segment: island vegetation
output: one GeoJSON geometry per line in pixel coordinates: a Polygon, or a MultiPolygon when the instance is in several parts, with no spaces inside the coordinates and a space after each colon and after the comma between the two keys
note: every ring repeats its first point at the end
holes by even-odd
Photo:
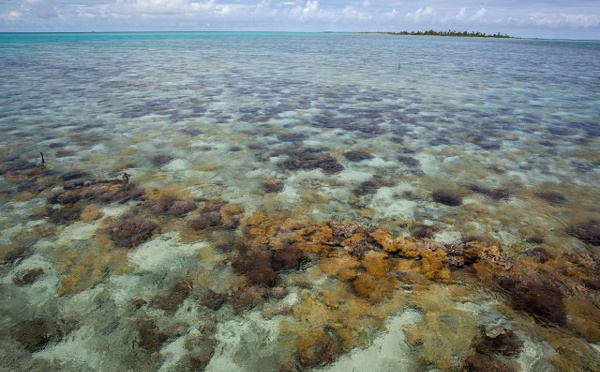
{"type": "Polygon", "coordinates": [[[426,36],[440,36],[463,37],[474,37],[497,38],[514,38],[506,34],[502,34],[499,32],[495,34],[488,34],[480,32],[456,31],[452,30],[444,31],[427,30],[425,31],[410,31],[388,32],[373,32],[379,34],[395,35],[426,36]]]}

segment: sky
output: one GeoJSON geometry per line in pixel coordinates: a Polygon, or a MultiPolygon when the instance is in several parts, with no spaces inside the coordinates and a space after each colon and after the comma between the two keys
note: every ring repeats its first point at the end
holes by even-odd
{"type": "Polygon", "coordinates": [[[511,36],[526,37],[600,40],[600,0],[462,0],[450,1],[438,0],[412,1],[390,0],[0,0],[0,32],[20,32],[43,31],[61,32],[84,31],[184,31],[189,30],[210,31],[387,31],[452,30],[507,34],[511,36]]]}

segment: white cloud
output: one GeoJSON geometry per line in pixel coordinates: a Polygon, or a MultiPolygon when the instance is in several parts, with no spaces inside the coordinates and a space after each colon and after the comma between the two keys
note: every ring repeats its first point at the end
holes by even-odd
{"type": "Polygon", "coordinates": [[[188,15],[196,13],[214,10],[223,10],[223,7],[219,7],[214,0],[199,1],[197,0],[118,0],[108,8],[111,13],[118,15],[138,16],[139,15],[150,16],[173,15],[183,14],[188,15]]]}
{"type": "Polygon", "coordinates": [[[5,14],[0,14],[0,18],[5,20],[8,21],[18,21],[21,17],[21,13],[15,10],[9,12],[5,14]]]}
{"type": "Polygon", "coordinates": [[[476,21],[481,19],[487,14],[487,10],[486,8],[482,8],[470,16],[468,16],[466,7],[462,7],[459,11],[454,17],[454,19],[455,19],[462,22],[471,22],[476,21]]]}
{"type": "Polygon", "coordinates": [[[484,17],[487,13],[487,12],[486,8],[482,8],[473,15],[466,20],[469,21],[473,21],[478,20],[484,17]]]}
{"type": "Polygon", "coordinates": [[[411,21],[418,22],[424,20],[433,18],[437,13],[435,9],[432,7],[427,6],[426,8],[421,7],[413,13],[409,12],[410,13],[406,13],[406,18],[411,21]]]}
{"type": "Polygon", "coordinates": [[[588,28],[600,26],[600,15],[590,14],[591,15],[575,14],[535,14],[531,16],[531,20],[536,26],[551,27],[579,27],[588,28]]]}

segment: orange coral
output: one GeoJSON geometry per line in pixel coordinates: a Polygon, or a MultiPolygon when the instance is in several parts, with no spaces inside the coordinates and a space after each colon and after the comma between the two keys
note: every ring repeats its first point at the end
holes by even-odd
{"type": "Polygon", "coordinates": [[[379,302],[385,299],[389,299],[393,294],[395,287],[395,281],[389,278],[384,278],[378,279],[371,275],[366,273],[362,274],[359,274],[356,279],[351,282],[355,291],[359,296],[368,300],[374,303],[379,302]]]}
{"type": "Polygon", "coordinates": [[[342,251],[339,251],[329,257],[322,258],[319,262],[320,269],[326,274],[330,276],[338,276],[341,281],[348,281],[356,275],[358,269],[361,265],[358,259],[342,251]]]}
{"type": "Polygon", "coordinates": [[[391,234],[387,231],[378,229],[370,233],[370,236],[386,251],[392,253],[397,252],[400,248],[396,241],[392,238],[391,234]]]}
{"type": "Polygon", "coordinates": [[[229,226],[236,226],[239,222],[244,212],[244,207],[240,204],[228,204],[221,207],[219,212],[224,225],[229,226]]]}
{"type": "Polygon", "coordinates": [[[426,278],[433,280],[438,280],[445,283],[450,282],[451,273],[449,269],[442,263],[446,256],[445,252],[438,250],[433,251],[429,250],[426,250],[421,253],[422,259],[422,271],[426,278]]]}
{"type": "Polygon", "coordinates": [[[370,251],[365,254],[362,260],[362,264],[365,270],[374,277],[378,279],[382,278],[391,271],[393,266],[388,258],[388,254],[382,252],[374,251],[370,251]]]}

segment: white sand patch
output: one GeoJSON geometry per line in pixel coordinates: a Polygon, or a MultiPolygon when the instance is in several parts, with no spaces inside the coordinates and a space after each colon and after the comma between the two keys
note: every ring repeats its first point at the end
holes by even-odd
{"type": "Polygon", "coordinates": [[[190,166],[187,161],[186,161],[182,159],[175,159],[163,166],[163,169],[170,171],[184,171],[190,168],[190,166]]]}
{"type": "Polygon", "coordinates": [[[216,334],[216,338],[219,342],[214,355],[204,371],[217,372],[244,371],[263,371],[278,370],[279,362],[275,356],[280,353],[283,346],[277,339],[279,335],[278,328],[279,320],[275,319],[271,320],[264,319],[258,311],[253,311],[240,318],[221,323],[216,334]]]}
{"type": "Polygon", "coordinates": [[[551,371],[555,370],[554,367],[550,361],[551,357],[557,354],[550,344],[543,340],[537,339],[533,341],[523,334],[519,333],[519,336],[523,342],[523,348],[521,352],[518,356],[517,361],[520,365],[522,371],[551,371]]]}
{"type": "MultiPolygon", "coordinates": [[[[186,337],[179,337],[174,341],[163,347],[160,351],[160,353],[164,359],[164,361],[158,371],[161,372],[175,371],[179,360],[190,352],[185,348],[185,343],[186,337]]],[[[199,333],[196,329],[196,333],[199,333]]]]}
{"type": "Polygon", "coordinates": [[[103,370],[101,367],[106,356],[99,353],[89,352],[85,345],[94,342],[93,339],[97,337],[96,331],[92,325],[83,325],[54,346],[45,348],[35,354],[35,358],[39,358],[48,361],[50,365],[54,361],[67,361],[70,366],[79,366],[81,371],[92,370],[103,370]]]}
{"type": "Polygon", "coordinates": [[[105,284],[100,284],[73,295],[64,297],[64,301],[60,305],[61,312],[65,314],[70,314],[74,311],[81,314],[89,313],[97,309],[99,305],[95,302],[95,298],[100,295],[101,297],[105,289],[105,284]]]}
{"type": "Polygon", "coordinates": [[[126,211],[129,207],[130,206],[124,205],[119,205],[113,204],[101,208],[101,212],[105,215],[111,217],[119,216],[120,215],[126,211]]]}
{"type": "Polygon", "coordinates": [[[366,172],[362,171],[349,167],[348,167],[338,174],[338,175],[342,181],[350,183],[360,183],[371,179],[373,174],[370,172],[366,172]]]}
{"type": "Polygon", "coordinates": [[[441,243],[455,243],[460,241],[462,236],[462,234],[456,231],[452,231],[446,230],[435,234],[434,240],[441,243]]]}
{"type": "Polygon", "coordinates": [[[63,229],[57,242],[57,245],[69,246],[73,246],[73,240],[78,240],[87,241],[91,239],[97,232],[97,224],[93,224],[81,223],[78,222],[67,226],[63,229]]]}
{"type": "Polygon", "coordinates": [[[199,242],[192,244],[179,244],[176,231],[162,235],[155,239],[149,241],[139,247],[129,255],[130,263],[135,267],[138,272],[145,272],[166,271],[180,269],[185,269],[184,265],[179,258],[195,255],[200,250],[205,247],[206,242],[199,242]]]}
{"type": "Polygon", "coordinates": [[[367,160],[361,163],[370,167],[376,168],[380,167],[383,168],[387,167],[392,168],[396,168],[398,165],[398,163],[394,161],[387,161],[383,159],[378,157],[374,157],[373,159],[367,160]]]}
{"type": "Polygon", "coordinates": [[[413,219],[418,205],[415,201],[404,199],[400,199],[399,196],[406,191],[410,191],[414,188],[405,184],[400,184],[392,188],[384,187],[379,189],[373,198],[372,206],[377,212],[377,217],[379,218],[400,217],[404,219],[413,219]]]}
{"type": "Polygon", "coordinates": [[[337,362],[321,370],[332,372],[365,371],[389,372],[404,371],[417,371],[416,359],[411,350],[413,348],[407,343],[403,328],[413,325],[420,321],[422,317],[421,313],[415,310],[407,310],[401,314],[390,319],[386,324],[387,332],[375,339],[372,345],[364,349],[357,350],[347,355],[342,356],[337,362]]]}
{"type": "Polygon", "coordinates": [[[440,161],[430,154],[419,154],[414,156],[420,163],[421,168],[423,172],[429,175],[434,175],[440,173],[440,161]]]}
{"type": "Polygon", "coordinates": [[[300,196],[299,192],[298,192],[297,188],[294,187],[289,185],[285,185],[283,189],[279,193],[280,197],[288,202],[294,202],[298,200],[300,196]]]}

